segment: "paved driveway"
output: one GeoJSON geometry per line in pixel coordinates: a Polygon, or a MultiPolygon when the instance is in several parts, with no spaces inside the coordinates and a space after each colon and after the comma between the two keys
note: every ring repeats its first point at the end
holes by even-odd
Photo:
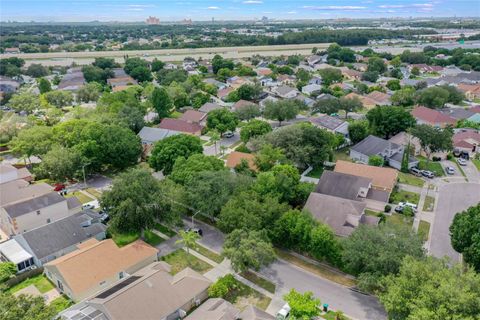
{"type": "MultiPolygon", "coordinates": [[[[219,155],[221,151],[221,146],[225,146],[227,148],[234,144],[240,140],[240,136],[239,131],[235,132],[234,136],[230,138],[223,138],[219,141],[217,143],[217,155],[219,155]]],[[[203,153],[206,155],[215,155],[215,145],[210,145],[212,146],[205,146],[204,149],[203,153]]]]}
{"type": "Polygon", "coordinates": [[[450,257],[454,261],[459,261],[459,255],[451,246],[449,231],[450,226],[456,213],[464,210],[471,206],[480,202],[480,184],[476,183],[451,183],[440,187],[438,195],[438,201],[434,215],[434,221],[432,227],[431,237],[429,249],[430,254],[440,258],[446,256],[450,257]]]}

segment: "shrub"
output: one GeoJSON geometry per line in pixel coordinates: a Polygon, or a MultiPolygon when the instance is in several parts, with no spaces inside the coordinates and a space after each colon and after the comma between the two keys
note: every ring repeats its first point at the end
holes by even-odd
{"type": "Polygon", "coordinates": [[[452,160],[453,159],[453,155],[451,153],[447,154],[447,158],[446,156],[447,160],[452,160]]]}
{"type": "Polygon", "coordinates": [[[379,217],[379,223],[383,223],[386,222],[386,215],[384,213],[380,213],[376,216],[379,217]]]}
{"type": "Polygon", "coordinates": [[[432,156],[432,161],[436,162],[441,161],[441,157],[434,156],[433,158],[432,156]]]}
{"type": "Polygon", "coordinates": [[[251,150],[249,149],[248,148],[245,144],[242,144],[236,148],[235,151],[247,153],[251,153],[251,150]]]}
{"type": "Polygon", "coordinates": [[[392,205],[387,205],[389,204],[385,205],[384,212],[388,212],[386,213],[390,212],[392,207],[390,206],[392,205]]]}
{"type": "Polygon", "coordinates": [[[210,298],[223,298],[227,296],[230,291],[237,289],[238,285],[237,281],[232,274],[228,274],[223,277],[219,278],[215,283],[210,286],[208,290],[208,294],[210,298]]]}
{"type": "Polygon", "coordinates": [[[403,210],[403,215],[407,216],[408,217],[412,217],[414,216],[414,212],[412,208],[408,206],[405,206],[403,210]]]}

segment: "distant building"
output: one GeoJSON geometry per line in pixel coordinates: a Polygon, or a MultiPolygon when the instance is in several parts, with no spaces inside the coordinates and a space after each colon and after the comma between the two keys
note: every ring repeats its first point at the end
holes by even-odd
{"type": "Polygon", "coordinates": [[[157,18],[152,16],[148,16],[150,17],[146,19],[146,23],[149,25],[158,25],[160,24],[160,20],[157,18]]]}

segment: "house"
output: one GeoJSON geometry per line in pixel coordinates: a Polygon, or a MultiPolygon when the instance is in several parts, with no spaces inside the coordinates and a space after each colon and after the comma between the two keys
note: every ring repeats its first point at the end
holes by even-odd
{"type": "Polygon", "coordinates": [[[207,113],[214,110],[220,109],[224,108],[220,105],[215,103],[208,102],[204,104],[197,110],[204,113],[207,113]]]}
{"type": "Polygon", "coordinates": [[[362,74],[364,73],[354,70],[350,69],[346,67],[341,67],[341,72],[344,77],[349,80],[361,80],[362,74]]]}
{"type": "Polygon", "coordinates": [[[308,65],[312,67],[317,64],[322,62],[326,62],[326,58],[325,61],[324,61],[322,56],[318,55],[312,55],[307,58],[307,61],[308,65]]]}
{"type": "Polygon", "coordinates": [[[185,318],[185,320],[236,320],[240,319],[245,320],[273,320],[276,318],[252,305],[245,307],[243,311],[240,311],[229,302],[221,298],[210,298],[201,305],[185,318]]]}
{"type": "Polygon", "coordinates": [[[59,91],[60,90],[69,91],[76,91],[82,87],[86,84],[86,80],[85,79],[82,71],[81,68],[70,68],[61,80],[58,86],[59,91]]]}
{"type": "Polygon", "coordinates": [[[81,210],[81,204],[76,197],[66,198],[53,191],[52,187],[44,183],[30,184],[24,180],[20,179],[0,184],[0,228],[8,235],[13,235],[25,232],[71,215],[81,210]]]}
{"type": "Polygon", "coordinates": [[[159,128],[164,129],[181,132],[186,134],[197,135],[195,136],[200,136],[203,128],[204,127],[197,123],[190,123],[179,119],[167,118],[162,119],[162,120],[158,126],[159,128]]]}
{"type": "Polygon", "coordinates": [[[171,267],[165,262],[155,262],[126,277],[121,281],[92,297],[62,312],[61,317],[66,320],[85,320],[89,319],[108,320],[132,320],[136,319],[147,320],[170,319],[179,319],[185,316],[188,311],[199,304],[208,297],[208,291],[211,281],[192,269],[187,268],[172,276],[170,273],[171,267]]]}
{"type": "Polygon", "coordinates": [[[14,240],[7,240],[7,241],[0,243],[0,262],[10,262],[15,264],[17,273],[20,273],[29,270],[34,264],[34,259],[32,255],[23,248],[14,240]]]}
{"type": "Polygon", "coordinates": [[[191,123],[197,123],[203,126],[206,126],[207,113],[202,112],[195,110],[188,110],[184,112],[180,118],[180,120],[182,120],[191,123]]]}
{"type": "Polygon", "coordinates": [[[237,76],[232,77],[227,79],[227,84],[232,87],[232,88],[237,89],[241,86],[245,84],[252,84],[252,81],[243,77],[237,76]]]}
{"type": "Polygon", "coordinates": [[[307,106],[308,108],[312,108],[316,102],[317,101],[310,97],[309,97],[304,94],[298,94],[297,96],[292,99],[302,102],[305,106],[307,106]]]}
{"type": "Polygon", "coordinates": [[[310,212],[314,218],[330,226],[338,237],[348,237],[360,224],[374,225],[378,225],[379,221],[378,217],[369,216],[365,215],[366,204],[358,201],[354,201],[333,196],[312,192],[308,198],[304,208],[310,212]]]}
{"type": "Polygon", "coordinates": [[[414,68],[418,68],[421,73],[438,73],[442,71],[443,69],[443,67],[439,66],[423,64],[411,64],[407,67],[411,70],[410,71],[414,68]]]}
{"type": "Polygon", "coordinates": [[[457,120],[454,118],[444,114],[442,112],[422,106],[419,106],[413,109],[411,113],[416,120],[417,124],[428,124],[432,126],[443,128],[449,125],[455,126],[457,120]]]}
{"type": "Polygon", "coordinates": [[[146,155],[150,154],[152,148],[155,143],[173,135],[182,134],[182,132],[178,131],[144,126],[138,134],[138,136],[141,140],[143,148],[143,154],[146,155]]]}
{"type": "Polygon", "coordinates": [[[388,141],[402,146],[405,147],[410,144],[410,149],[411,153],[413,150],[413,155],[417,156],[420,155],[421,151],[421,146],[420,141],[417,137],[413,137],[411,134],[407,133],[404,131],[402,131],[389,139],[388,141]]]}
{"type": "Polygon", "coordinates": [[[322,174],[316,187],[314,192],[332,196],[351,200],[360,201],[366,197],[371,187],[372,179],[364,177],[325,170],[322,174]]]}
{"type": "Polygon", "coordinates": [[[8,47],[10,48],[5,48],[4,51],[5,54],[17,54],[21,53],[20,49],[17,47],[8,47]]]}
{"type": "Polygon", "coordinates": [[[324,116],[308,118],[310,119],[309,120],[313,125],[326,130],[330,132],[335,133],[341,134],[346,137],[348,137],[348,122],[342,120],[337,117],[333,117],[328,115],[322,115],[324,116]]]}
{"type": "Polygon", "coordinates": [[[208,79],[204,79],[203,82],[209,84],[214,85],[219,90],[221,90],[227,88],[227,84],[223,82],[221,82],[212,78],[206,78],[208,79]]]}
{"type": "MultiPolygon", "coordinates": [[[[350,148],[350,158],[355,161],[367,164],[371,156],[380,156],[384,159],[384,163],[394,168],[400,170],[404,151],[405,150],[404,146],[372,135],[370,135],[350,148]]],[[[409,169],[418,166],[419,161],[409,155],[408,166],[409,169]]]]}
{"type": "Polygon", "coordinates": [[[241,99],[233,104],[232,109],[232,110],[236,110],[240,109],[244,107],[254,105],[252,106],[256,106],[258,105],[253,102],[241,99]]]}
{"type": "Polygon", "coordinates": [[[259,170],[255,164],[255,156],[252,154],[235,151],[234,151],[229,154],[228,155],[226,161],[226,166],[231,169],[235,169],[237,166],[241,164],[242,160],[246,160],[248,163],[250,169],[254,171],[255,171],[259,170]]]}
{"type": "Polygon", "coordinates": [[[370,99],[374,101],[375,101],[376,105],[391,105],[390,95],[387,94],[379,91],[374,90],[376,91],[373,91],[367,95],[366,94],[366,98],[370,99]]]}
{"type": "Polygon", "coordinates": [[[366,96],[363,96],[353,92],[351,92],[345,96],[345,98],[350,99],[359,99],[362,104],[362,106],[368,110],[369,110],[377,106],[377,101],[371,99],[366,96]]]}
{"type": "Polygon", "coordinates": [[[259,79],[261,87],[273,87],[278,85],[278,83],[270,77],[262,77],[259,79]]]}
{"type": "Polygon", "coordinates": [[[122,279],[157,260],[157,249],[140,240],[134,242],[120,248],[115,243],[112,239],[108,239],[101,241],[95,239],[91,239],[79,245],[79,250],[74,251],[47,263],[44,266],[45,274],[57,287],[60,291],[71,299],[77,302],[89,297],[101,291],[110,287],[122,279]]]}
{"type": "MultiPolygon", "coordinates": [[[[101,215],[93,211],[88,210],[76,214],[15,236],[4,243],[17,243],[18,252],[26,251],[31,258],[32,264],[23,266],[26,268],[32,265],[40,267],[45,263],[78,249],[79,244],[89,239],[94,238],[101,240],[105,238],[106,234],[106,226],[100,222],[101,215]]],[[[9,254],[3,252],[0,245],[0,254],[5,256],[9,254]]],[[[22,266],[16,262],[19,271],[22,271],[22,266]]]]}
{"type": "Polygon", "coordinates": [[[475,114],[471,116],[468,118],[467,119],[468,121],[476,123],[480,123],[480,113],[475,113],[475,114]]]}
{"type": "Polygon", "coordinates": [[[453,147],[460,150],[465,151],[471,154],[480,153],[480,134],[479,130],[471,129],[461,129],[453,135],[452,139],[453,143],[453,147]]]}
{"type": "Polygon", "coordinates": [[[339,160],[336,163],[334,171],[368,178],[372,179],[372,189],[380,191],[392,192],[395,185],[397,181],[398,173],[396,170],[389,168],[372,166],[363,164],[352,163],[347,161],[339,160]]]}
{"type": "Polygon", "coordinates": [[[308,84],[312,84],[321,85],[322,83],[322,77],[320,76],[313,76],[308,82],[308,84]]]}
{"type": "Polygon", "coordinates": [[[277,80],[280,84],[288,86],[295,85],[296,79],[296,77],[291,75],[282,74],[277,76],[277,80]]]}
{"type": "Polygon", "coordinates": [[[461,120],[469,118],[475,114],[476,113],[468,109],[460,108],[446,108],[437,110],[457,120],[461,120]]]}
{"type": "Polygon", "coordinates": [[[20,168],[17,168],[9,164],[5,163],[6,164],[2,163],[0,165],[0,184],[1,184],[20,179],[25,181],[30,182],[34,179],[28,169],[24,167],[20,168]]]}
{"type": "Polygon", "coordinates": [[[274,102],[279,101],[279,99],[273,96],[269,95],[267,97],[259,101],[260,108],[263,109],[264,109],[267,103],[270,102],[274,102]]]}
{"type": "Polygon", "coordinates": [[[19,82],[7,77],[1,76],[0,77],[0,99],[6,94],[16,92],[20,86],[19,82]]]}
{"type": "Polygon", "coordinates": [[[228,95],[236,89],[230,87],[226,87],[226,88],[218,90],[217,95],[217,97],[224,101],[225,101],[228,95]]]}
{"type": "Polygon", "coordinates": [[[113,78],[111,78],[107,79],[107,84],[111,87],[113,92],[116,92],[124,90],[128,88],[133,85],[137,85],[138,83],[137,81],[130,76],[128,75],[124,75],[126,76],[120,76],[113,78]]]}
{"type": "Polygon", "coordinates": [[[480,99],[480,84],[464,84],[462,83],[457,85],[457,89],[464,93],[467,99],[472,100],[476,99],[480,99]]]}
{"type": "Polygon", "coordinates": [[[365,63],[360,63],[356,62],[358,63],[353,63],[352,65],[354,69],[358,71],[363,72],[367,71],[368,65],[365,63]]]}
{"type": "Polygon", "coordinates": [[[274,72],[269,68],[258,68],[254,71],[256,71],[257,75],[262,76],[269,76],[274,72]]]}
{"type": "Polygon", "coordinates": [[[280,97],[286,99],[290,99],[295,97],[299,94],[298,90],[292,87],[286,85],[282,85],[272,89],[273,92],[280,97]]]}
{"type": "Polygon", "coordinates": [[[322,86],[318,84],[309,84],[307,85],[302,87],[302,93],[309,95],[310,95],[315,92],[319,92],[322,88],[322,86]]]}

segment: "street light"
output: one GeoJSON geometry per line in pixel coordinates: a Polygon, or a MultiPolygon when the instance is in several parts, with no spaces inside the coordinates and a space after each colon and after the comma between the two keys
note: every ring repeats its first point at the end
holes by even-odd
{"type": "Polygon", "coordinates": [[[192,216],[192,230],[194,227],[194,218],[199,212],[200,214],[200,210],[196,211],[192,216]]]}
{"type": "Polygon", "coordinates": [[[90,165],[90,163],[86,163],[88,164],[84,164],[82,167],[84,182],[84,188],[87,188],[86,180],[85,169],[86,166],[90,165]]]}

